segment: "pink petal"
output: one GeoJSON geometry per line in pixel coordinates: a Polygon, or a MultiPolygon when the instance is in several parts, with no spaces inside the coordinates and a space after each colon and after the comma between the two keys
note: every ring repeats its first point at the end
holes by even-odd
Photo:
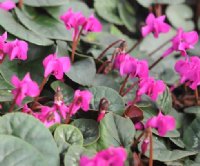
{"type": "Polygon", "coordinates": [[[151,27],[148,25],[144,26],[143,26],[141,30],[143,38],[144,37],[148,35],[148,34],[152,32],[152,27],[151,27]]]}
{"type": "Polygon", "coordinates": [[[146,24],[152,24],[154,22],[155,18],[154,14],[152,13],[151,13],[147,16],[146,20],[146,24]]]}
{"type": "Polygon", "coordinates": [[[4,10],[8,11],[16,7],[15,3],[11,0],[5,0],[5,1],[0,3],[0,8],[4,10]]]}

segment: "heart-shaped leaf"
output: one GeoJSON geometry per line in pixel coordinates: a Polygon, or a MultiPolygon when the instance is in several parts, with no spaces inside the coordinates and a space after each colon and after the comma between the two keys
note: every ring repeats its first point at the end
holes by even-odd
{"type": "Polygon", "coordinates": [[[96,72],[96,68],[94,60],[91,58],[85,58],[85,59],[75,62],[71,67],[70,71],[67,73],[66,74],[71,80],[81,85],[86,86],[91,86],[95,77],[96,72]]]}
{"type": "Polygon", "coordinates": [[[56,39],[63,40],[72,41],[72,33],[68,30],[65,27],[62,23],[52,18],[47,15],[38,13],[36,10],[31,13],[32,15],[33,13],[34,17],[30,17],[22,12],[22,11],[16,8],[15,11],[17,15],[17,16],[21,23],[30,30],[36,33],[41,36],[52,39],[56,39]]]}
{"type": "Polygon", "coordinates": [[[79,129],[71,125],[61,125],[59,126],[58,126],[54,132],[54,138],[56,142],[60,152],[61,153],[65,152],[71,145],[78,145],[82,146],[83,144],[83,136],[79,129]]]}
{"type": "Polygon", "coordinates": [[[65,4],[67,2],[69,1],[67,0],[55,0],[57,1],[51,0],[42,0],[36,1],[38,0],[34,1],[36,0],[32,1],[34,0],[25,0],[24,3],[24,4],[35,7],[44,7],[53,6],[57,6],[65,4]]]}
{"type": "Polygon", "coordinates": [[[113,146],[117,147],[118,146],[122,146],[126,148],[130,147],[130,146],[132,143],[135,133],[134,125],[133,125],[132,121],[128,118],[124,118],[120,116],[113,113],[108,113],[100,123],[100,137],[97,143],[99,148],[102,149],[109,148],[107,147],[113,146]]]}
{"type": "Polygon", "coordinates": [[[0,134],[9,135],[11,135],[17,137],[21,139],[28,144],[38,151],[39,151],[42,158],[44,159],[48,166],[58,166],[59,164],[59,155],[57,147],[50,132],[40,121],[36,119],[32,116],[24,113],[9,113],[0,118],[0,134]]]}
{"type": "Polygon", "coordinates": [[[89,89],[92,93],[93,94],[93,98],[91,102],[91,109],[98,110],[99,106],[99,103],[102,98],[106,98],[109,102],[108,112],[109,111],[111,111],[118,114],[122,115],[125,109],[125,104],[122,97],[118,94],[118,92],[110,88],[102,86],[96,86],[89,89]]]}
{"type": "Polygon", "coordinates": [[[112,0],[106,1],[108,0],[95,0],[94,5],[95,9],[99,16],[100,16],[107,21],[115,24],[121,25],[123,24],[119,16],[118,10],[117,8],[118,0],[112,0]]]}
{"type": "Polygon", "coordinates": [[[48,165],[39,151],[38,151],[32,146],[21,139],[18,138],[10,135],[0,135],[0,165],[5,166],[9,166],[13,165],[18,166],[16,165],[25,166],[31,166],[35,165],[40,166],[48,166],[48,165]]]}
{"type": "Polygon", "coordinates": [[[31,43],[38,45],[45,46],[52,45],[53,43],[54,42],[33,32],[29,30],[28,30],[16,21],[12,15],[8,12],[1,10],[0,11],[0,24],[5,30],[11,34],[16,36],[31,43]]]}
{"type": "Polygon", "coordinates": [[[99,138],[100,137],[99,132],[99,128],[98,124],[95,120],[89,119],[78,119],[74,121],[73,122],[72,124],[76,127],[82,132],[84,140],[84,144],[83,145],[85,146],[95,143],[99,138]]]}
{"type": "Polygon", "coordinates": [[[166,14],[168,18],[171,23],[175,28],[179,28],[181,27],[186,31],[190,31],[194,29],[195,27],[193,20],[192,21],[193,16],[193,12],[192,10],[188,5],[184,4],[181,4],[177,5],[171,5],[167,7],[166,14]]]}

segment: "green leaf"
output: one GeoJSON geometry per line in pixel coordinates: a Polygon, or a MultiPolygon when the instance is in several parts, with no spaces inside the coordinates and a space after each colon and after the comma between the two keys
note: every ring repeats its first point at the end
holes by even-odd
{"type": "Polygon", "coordinates": [[[63,5],[62,6],[50,7],[45,8],[45,9],[50,15],[56,19],[60,19],[60,16],[64,14],[64,13],[68,11],[69,8],[73,8],[71,9],[75,12],[79,12],[83,13],[83,15],[88,17],[89,16],[93,13],[93,9],[92,11],[84,2],[78,1],[69,1],[67,2],[63,5]]]}
{"type": "Polygon", "coordinates": [[[194,106],[186,108],[184,110],[185,113],[190,114],[199,114],[200,116],[200,106],[194,106]]]}
{"type": "MultiPolygon", "coordinates": [[[[174,130],[172,131],[168,131],[166,135],[164,136],[162,136],[167,138],[169,137],[170,138],[176,138],[180,137],[180,132],[178,130],[174,130]]],[[[158,132],[156,131],[158,130],[153,130],[153,133],[159,136],[158,132]]]]}
{"type": "Polygon", "coordinates": [[[16,21],[10,13],[2,10],[0,10],[0,24],[5,30],[11,34],[16,36],[31,43],[38,45],[45,46],[52,45],[53,43],[54,42],[41,36],[29,30],[28,30],[16,21]]]}
{"type": "Polygon", "coordinates": [[[104,0],[95,0],[94,5],[95,9],[99,16],[100,16],[107,21],[118,25],[122,25],[123,24],[119,16],[119,15],[117,7],[119,1],[117,0],[108,0],[110,1],[104,0]]]}
{"type": "Polygon", "coordinates": [[[61,153],[66,151],[71,145],[78,145],[82,146],[83,144],[83,136],[79,129],[71,125],[61,125],[59,126],[58,126],[54,132],[54,138],[61,153]]]}
{"type": "Polygon", "coordinates": [[[82,132],[84,140],[84,144],[82,145],[87,146],[96,142],[99,138],[100,137],[99,132],[99,128],[98,124],[95,120],[89,119],[78,119],[74,121],[73,122],[72,124],[76,127],[82,132]]]}
{"type": "Polygon", "coordinates": [[[52,39],[56,39],[63,40],[72,41],[72,32],[66,29],[64,24],[52,18],[47,15],[38,13],[37,11],[34,11],[34,17],[31,17],[25,14],[20,10],[17,8],[15,8],[15,11],[18,18],[24,25],[26,27],[30,30],[36,33],[41,36],[52,39]]]}
{"type": "Polygon", "coordinates": [[[135,25],[136,21],[136,18],[134,14],[135,12],[133,8],[127,0],[123,1],[120,1],[118,4],[118,9],[120,17],[122,21],[126,27],[129,31],[134,32],[136,31],[135,25]]]}
{"type": "Polygon", "coordinates": [[[91,109],[98,110],[99,106],[99,103],[102,98],[106,98],[109,102],[108,112],[109,111],[111,111],[120,115],[122,115],[125,109],[125,104],[122,97],[118,94],[118,92],[110,88],[102,86],[97,86],[89,89],[92,93],[93,94],[93,98],[91,102],[91,109]]]}
{"type": "Polygon", "coordinates": [[[71,80],[81,85],[86,86],[91,86],[95,77],[96,72],[96,68],[94,60],[91,58],[85,58],[85,59],[75,62],[71,67],[70,71],[67,73],[66,74],[71,80]]]}
{"type": "Polygon", "coordinates": [[[96,74],[93,84],[93,86],[103,86],[111,88],[117,91],[118,91],[120,87],[119,83],[115,81],[115,80],[112,76],[112,75],[96,74]]]}
{"type": "Polygon", "coordinates": [[[69,1],[70,0],[24,0],[24,4],[31,6],[38,7],[42,7],[55,6],[62,5],[69,1]]]}
{"type": "Polygon", "coordinates": [[[162,112],[166,114],[168,114],[172,109],[172,100],[171,93],[168,87],[167,86],[166,84],[166,90],[160,95],[159,96],[156,102],[158,108],[161,109],[162,112]]]}
{"type": "Polygon", "coordinates": [[[74,166],[79,166],[80,157],[83,155],[86,156],[91,156],[95,153],[90,150],[88,150],[80,146],[76,145],[71,145],[73,146],[70,146],[67,152],[66,154],[65,152],[64,161],[65,166],[69,166],[67,165],[74,166]]]}
{"type": "Polygon", "coordinates": [[[10,165],[17,166],[31,166],[35,165],[40,166],[48,166],[48,165],[39,151],[32,146],[21,139],[18,138],[13,136],[7,135],[0,135],[0,165],[5,166],[12,166],[10,165]]]}
{"type": "Polygon", "coordinates": [[[185,2],[185,0],[175,0],[177,1],[169,0],[135,0],[144,7],[148,7],[152,4],[158,4],[156,3],[161,4],[179,4],[185,2]]]}
{"type": "Polygon", "coordinates": [[[195,118],[189,126],[185,129],[184,128],[183,137],[183,141],[185,144],[187,149],[192,150],[196,150],[200,151],[200,124],[199,126],[200,122],[200,117],[196,117],[198,118],[195,118]]]}
{"type": "Polygon", "coordinates": [[[74,90],[66,84],[60,81],[55,81],[51,84],[51,88],[56,92],[57,88],[60,87],[61,89],[62,95],[63,93],[64,101],[68,103],[72,101],[73,99],[74,94],[74,90]]]}
{"type": "Polygon", "coordinates": [[[98,143],[98,145],[99,149],[103,149],[107,148],[111,146],[116,146],[114,147],[122,146],[126,148],[128,148],[131,146],[135,133],[134,125],[133,124],[131,120],[127,118],[124,118],[120,116],[113,113],[107,113],[103,120],[100,123],[100,137],[97,143],[98,143]]]}
{"type": "Polygon", "coordinates": [[[13,100],[13,94],[12,96],[11,91],[13,87],[8,83],[0,76],[0,102],[11,101],[13,100]]]}
{"type": "MultiPolygon", "coordinates": [[[[168,150],[166,146],[162,140],[157,138],[158,137],[153,137],[153,159],[156,160],[164,162],[175,161],[183,158],[189,156],[194,155],[198,152],[193,151],[177,150],[168,150]]],[[[149,157],[149,150],[147,150],[147,153],[146,151],[145,156],[149,157]]]]}
{"type": "Polygon", "coordinates": [[[186,31],[190,31],[194,29],[195,27],[195,25],[192,19],[193,19],[193,12],[192,10],[188,5],[184,4],[180,4],[178,5],[171,5],[167,7],[166,14],[170,22],[175,28],[179,28],[181,27],[186,31]]]}
{"type": "Polygon", "coordinates": [[[181,148],[184,148],[185,146],[185,145],[181,139],[179,138],[169,138],[170,140],[171,141],[176,145],[181,148]]]}
{"type": "Polygon", "coordinates": [[[54,52],[53,48],[51,47],[37,47],[34,45],[29,45],[28,57],[29,58],[25,61],[16,60],[10,61],[7,57],[4,61],[0,66],[0,72],[5,80],[7,81],[5,82],[10,82],[12,76],[15,75],[19,77],[21,80],[25,75],[26,73],[30,72],[31,78],[39,83],[41,83],[44,77],[44,70],[42,64],[43,59],[49,54],[54,52]]]}
{"type": "MultiPolygon", "coordinates": [[[[28,144],[41,153],[41,157],[45,160],[48,166],[58,166],[59,164],[59,155],[57,147],[50,132],[40,121],[36,119],[32,116],[24,113],[9,113],[0,118],[0,134],[9,135],[11,135],[19,138],[28,144]]],[[[11,145],[8,147],[12,147],[11,145]]]]}

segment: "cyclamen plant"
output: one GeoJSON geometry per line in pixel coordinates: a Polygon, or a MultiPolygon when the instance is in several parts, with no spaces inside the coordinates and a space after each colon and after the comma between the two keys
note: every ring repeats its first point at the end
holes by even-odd
{"type": "MultiPolygon", "coordinates": [[[[79,55],[79,51],[87,52],[86,38],[84,38],[82,50],[77,49],[83,36],[87,37],[89,32],[101,32],[103,28],[98,15],[92,14],[87,18],[81,11],[75,12],[71,6],[54,21],[63,26],[65,31],[72,30],[72,40],[67,42],[52,38],[42,38],[46,35],[38,36],[45,41],[54,43],[56,50],[51,46],[53,50],[38,58],[44,57],[41,61],[33,61],[30,56],[32,44],[20,39],[8,40],[11,30],[0,35],[0,80],[4,81],[5,74],[2,70],[11,68],[15,63],[19,65],[27,63],[35,63],[43,69],[41,75],[33,75],[32,69],[24,74],[19,72],[13,73],[10,79],[13,87],[11,92],[12,102],[7,110],[3,102],[0,106],[2,113],[9,112],[3,116],[4,121],[0,119],[0,142],[6,140],[14,140],[28,149],[32,148],[31,155],[27,157],[38,157],[38,161],[51,166],[58,165],[65,165],[96,166],[106,166],[143,165],[147,160],[149,166],[153,166],[155,160],[161,161],[156,155],[156,141],[163,139],[163,148],[168,138],[177,146],[181,147],[176,129],[180,122],[175,117],[171,103],[166,103],[166,98],[171,102],[178,102],[173,92],[177,87],[183,86],[191,88],[190,94],[195,91],[196,106],[199,104],[198,89],[200,82],[200,57],[188,55],[188,51],[194,48],[199,39],[197,31],[185,32],[182,27],[178,28],[177,34],[165,43],[148,55],[150,57],[167,44],[171,43],[170,47],[163,52],[158,59],[150,65],[147,59],[140,58],[133,53],[147,36],[152,35],[154,40],[158,40],[163,34],[168,34],[172,28],[166,21],[166,16],[159,13],[155,5],[155,12],[151,11],[146,18],[145,23],[140,30],[141,39],[129,49],[125,40],[121,38],[107,46],[95,57],[79,55]],[[178,84],[170,85],[154,75],[152,69],[173,52],[179,53],[181,58],[175,62],[174,70],[180,78],[178,84]],[[41,138],[43,149],[37,138],[41,138]],[[61,52],[58,43],[62,42],[61,52]],[[22,128],[32,126],[29,130],[22,128]],[[166,107],[170,107],[170,111],[166,111],[166,107]],[[8,123],[9,115],[12,122],[8,123]],[[60,53],[69,52],[61,56],[60,53]],[[30,118],[31,123],[25,121],[30,118]],[[50,140],[51,145],[46,146],[50,140]],[[3,127],[8,124],[8,129],[3,127]],[[20,114],[10,112],[22,112],[20,114]],[[11,64],[8,68],[6,63],[11,64]],[[106,78],[102,82],[101,78],[106,78]],[[174,138],[170,138],[171,133],[174,138]],[[56,157],[51,155],[56,153],[56,157]],[[36,78],[40,76],[41,80],[36,78]],[[50,90],[50,86],[54,91],[50,90]]],[[[28,12],[26,5],[37,7],[45,6],[41,11],[50,15],[52,11],[41,2],[35,5],[27,1],[25,6],[21,0],[17,4],[10,0],[0,1],[0,13],[15,10],[16,16],[20,18],[18,12],[28,12]]],[[[2,154],[2,163],[6,163],[6,158],[12,156],[3,156],[4,154],[9,154],[4,146],[0,144],[0,154],[2,154]]],[[[17,143],[9,145],[10,149],[21,150],[17,143]]],[[[97,43],[90,44],[95,47],[99,47],[97,43]]],[[[32,7],[33,11],[41,10],[32,7]]],[[[167,145],[163,151],[168,151],[167,145]]],[[[178,160],[184,157],[180,154],[178,160]]],[[[56,7],[57,2],[51,5],[56,7]]],[[[39,33],[33,32],[33,36],[39,33]]],[[[193,152],[191,156],[197,154],[193,152]]]]}

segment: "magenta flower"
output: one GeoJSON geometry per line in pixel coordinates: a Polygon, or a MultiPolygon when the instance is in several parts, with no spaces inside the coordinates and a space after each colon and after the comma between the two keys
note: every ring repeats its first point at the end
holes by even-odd
{"type": "Polygon", "coordinates": [[[200,58],[195,56],[194,56],[190,58],[185,60],[180,60],[176,62],[175,67],[176,72],[178,72],[180,76],[180,81],[181,83],[185,83],[186,81],[186,85],[188,85],[191,89],[195,90],[200,83],[200,58]]]}
{"type": "Polygon", "coordinates": [[[165,136],[168,131],[170,131],[174,130],[176,126],[176,122],[174,117],[169,115],[166,115],[166,116],[161,113],[163,112],[159,112],[158,116],[155,116],[147,120],[146,124],[146,128],[150,127],[153,128],[157,129],[158,130],[158,134],[161,136],[165,136]]]}
{"type": "Polygon", "coordinates": [[[120,72],[121,76],[127,75],[132,73],[136,73],[137,67],[137,63],[136,59],[135,59],[129,55],[127,54],[123,60],[120,65],[120,72]]]}
{"type": "Polygon", "coordinates": [[[104,109],[102,112],[101,110],[97,118],[97,122],[101,122],[99,121],[103,120],[104,116],[105,118],[106,111],[104,109]]]}
{"type": "Polygon", "coordinates": [[[161,80],[156,81],[151,77],[145,77],[147,78],[142,78],[139,83],[139,88],[137,92],[137,96],[139,97],[144,94],[148,95],[151,99],[155,101],[157,98],[159,94],[163,93],[166,87],[163,81],[161,80]]]}
{"type": "Polygon", "coordinates": [[[83,13],[78,12],[74,13],[76,12],[72,12],[74,11],[70,8],[67,12],[60,16],[60,19],[64,22],[67,29],[70,30],[72,28],[74,29],[73,33],[73,37],[74,39],[77,35],[80,27],[84,25],[86,21],[86,18],[81,14],[83,13]]]}
{"type": "Polygon", "coordinates": [[[45,69],[44,76],[44,77],[48,77],[51,73],[52,74],[59,80],[63,78],[63,74],[64,72],[68,72],[71,66],[70,61],[71,60],[67,57],[60,57],[58,58],[56,54],[50,54],[50,55],[46,57],[43,61],[43,65],[45,69]]]}
{"type": "Polygon", "coordinates": [[[23,99],[27,96],[34,97],[38,96],[40,92],[39,87],[37,83],[31,80],[30,75],[28,72],[23,79],[24,80],[18,80],[20,79],[16,76],[12,76],[11,82],[14,86],[15,88],[12,92],[14,96],[16,104],[20,106],[23,99]]]}
{"type": "Polygon", "coordinates": [[[70,114],[71,115],[75,114],[80,108],[84,111],[88,111],[89,109],[89,105],[93,96],[91,92],[87,90],[79,91],[81,90],[76,90],[74,95],[74,99],[70,106],[69,105],[70,114]]]}
{"type": "Polygon", "coordinates": [[[11,10],[16,7],[15,3],[11,0],[6,0],[0,3],[0,9],[6,10],[7,11],[11,10]]]}
{"type": "Polygon", "coordinates": [[[0,37],[0,59],[1,61],[4,57],[5,56],[4,49],[7,38],[7,32],[6,32],[1,36],[0,37]]]}
{"type": "Polygon", "coordinates": [[[61,123],[61,119],[59,114],[57,112],[55,108],[55,107],[42,106],[41,111],[42,112],[37,113],[36,112],[34,116],[42,122],[43,122],[43,124],[47,127],[49,127],[55,124],[56,123],[61,123]]]}
{"type": "Polygon", "coordinates": [[[122,54],[118,54],[115,58],[114,63],[114,68],[120,70],[121,63],[126,59],[127,54],[121,53],[122,54]]]}
{"type": "Polygon", "coordinates": [[[100,32],[102,30],[102,26],[100,22],[95,18],[93,14],[86,20],[86,23],[84,25],[84,30],[88,32],[100,32]]]}
{"type": "Polygon", "coordinates": [[[135,129],[138,130],[143,130],[144,128],[144,126],[142,122],[138,122],[134,124],[135,129]]]}
{"type": "Polygon", "coordinates": [[[18,59],[25,60],[27,59],[28,44],[24,41],[16,39],[16,40],[9,42],[6,43],[4,49],[5,53],[7,53],[9,57],[10,60],[12,60],[16,58],[18,59]]]}
{"type": "Polygon", "coordinates": [[[133,73],[135,72],[131,73],[131,77],[136,77],[136,76],[140,78],[143,78],[148,77],[149,73],[149,69],[148,62],[145,60],[137,60],[137,69],[135,73],[133,73]]]}
{"type": "Polygon", "coordinates": [[[86,156],[82,156],[80,160],[80,166],[124,166],[124,163],[127,157],[127,154],[124,148],[120,147],[110,147],[110,148],[103,150],[99,152],[92,158],[90,158],[86,156]]]}
{"type": "Polygon", "coordinates": [[[144,37],[148,35],[148,34],[152,32],[155,38],[159,38],[158,37],[160,33],[165,33],[169,32],[170,28],[170,24],[169,26],[168,24],[164,22],[166,17],[167,16],[160,16],[156,18],[153,13],[151,13],[147,16],[146,21],[146,25],[142,27],[141,32],[142,32],[142,36],[144,37]]]}
{"type": "Polygon", "coordinates": [[[177,32],[177,35],[171,40],[172,44],[172,45],[169,49],[164,52],[163,57],[165,57],[170,54],[174,51],[180,51],[181,55],[185,56],[187,55],[186,51],[189,49],[193,49],[195,44],[198,42],[199,36],[198,38],[198,33],[195,31],[188,32],[184,32],[182,28],[179,28],[177,32]]]}

